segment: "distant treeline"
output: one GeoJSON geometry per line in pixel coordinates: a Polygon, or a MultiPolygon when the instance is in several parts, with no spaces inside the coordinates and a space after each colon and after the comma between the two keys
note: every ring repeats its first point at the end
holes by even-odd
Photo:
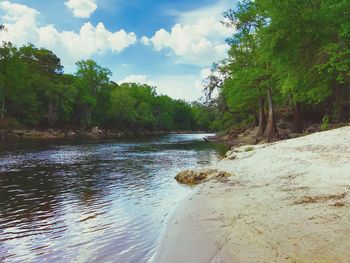
{"type": "Polygon", "coordinates": [[[181,100],[175,100],[167,96],[158,96],[154,87],[133,83],[127,83],[120,85],[110,80],[111,71],[100,66],[94,60],[84,60],[77,62],[77,69],[74,75],[64,73],[60,60],[52,51],[29,45],[17,48],[10,43],[4,43],[0,48],[0,128],[73,128],[86,129],[96,126],[109,129],[134,131],[138,130],[157,131],[184,130],[215,130],[219,128],[215,120],[217,112],[216,108],[195,102],[191,104],[181,100]]]}
{"type": "Polygon", "coordinates": [[[243,123],[255,122],[259,127],[258,137],[265,137],[272,140],[279,136],[278,123],[281,118],[290,119],[291,129],[295,132],[302,132],[304,128],[312,122],[322,122],[322,127],[326,129],[329,123],[348,122],[350,118],[350,0],[243,0],[235,8],[224,13],[223,23],[235,28],[235,34],[227,40],[230,47],[227,59],[214,65],[212,74],[208,79],[207,89],[209,93],[218,88],[220,96],[216,100],[221,110],[221,118],[227,128],[243,123]]]}

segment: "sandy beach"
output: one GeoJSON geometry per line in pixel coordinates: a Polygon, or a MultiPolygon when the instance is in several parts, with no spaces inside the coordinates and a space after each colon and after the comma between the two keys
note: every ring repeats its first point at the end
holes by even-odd
{"type": "Polygon", "coordinates": [[[191,195],[181,202],[168,222],[161,244],[153,259],[154,262],[189,262],[193,263],[212,262],[350,262],[350,256],[350,126],[338,129],[314,134],[294,139],[268,144],[241,147],[229,152],[226,158],[210,168],[232,173],[231,177],[207,182],[196,186],[191,195]]]}

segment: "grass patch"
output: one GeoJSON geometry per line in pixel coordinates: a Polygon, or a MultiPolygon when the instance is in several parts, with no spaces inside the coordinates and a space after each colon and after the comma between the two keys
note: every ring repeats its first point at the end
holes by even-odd
{"type": "Polygon", "coordinates": [[[255,150],[255,148],[251,146],[247,147],[243,150],[246,152],[249,152],[255,150]]]}

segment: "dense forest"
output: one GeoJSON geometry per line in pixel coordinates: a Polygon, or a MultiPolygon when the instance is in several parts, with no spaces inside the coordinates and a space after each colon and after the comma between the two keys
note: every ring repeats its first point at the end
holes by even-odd
{"type": "Polygon", "coordinates": [[[350,0],[299,0],[291,1],[269,0],[243,0],[234,8],[224,13],[222,23],[235,29],[234,35],[226,40],[230,47],[227,58],[212,65],[212,73],[205,82],[208,101],[204,104],[186,102],[157,95],[154,87],[134,83],[118,84],[110,80],[111,72],[90,60],[78,61],[75,75],[65,74],[59,58],[49,50],[29,45],[17,48],[10,43],[3,43],[0,49],[0,77],[1,127],[40,127],[44,128],[57,127],[77,127],[85,129],[95,126],[124,130],[228,130],[233,127],[253,125],[258,126],[257,137],[272,140],[279,138],[280,120],[284,119],[294,133],[301,133],[309,124],[318,123],[325,129],[332,123],[348,122],[350,117],[350,0]],[[220,94],[216,97],[210,98],[216,89],[220,94]]]}
{"type": "Polygon", "coordinates": [[[107,129],[130,131],[211,130],[217,130],[215,122],[216,109],[196,102],[190,104],[184,101],[176,100],[164,95],[158,96],[154,87],[133,83],[118,84],[110,80],[111,72],[107,69],[100,66],[93,60],[84,60],[76,63],[77,69],[74,75],[64,73],[60,60],[54,53],[49,50],[28,45],[17,48],[10,43],[4,43],[0,48],[0,83],[1,115],[0,128],[39,128],[80,129],[85,130],[96,126],[107,129]]]}
{"type": "Polygon", "coordinates": [[[221,120],[225,128],[253,123],[259,127],[257,137],[273,140],[279,137],[279,130],[278,123],[283,118],[290,122],[292,131],[299,134],[311,123],[322,123],[321,127],[326,129],[330,123],[349,122],[350,115],[350,0],[299,0],[291,1],[269,0],[246,0],[240,2],[237,7],[224,13],[223,23],[236,29],[235,34],[227,40],[230,47],[227,59],[213,65],[211,76],[207,80],[207,91],[209,96],[216,88],[219,92],[219,98],[215,98],[212,103],[216,104],[221,113],[221,120]]]}

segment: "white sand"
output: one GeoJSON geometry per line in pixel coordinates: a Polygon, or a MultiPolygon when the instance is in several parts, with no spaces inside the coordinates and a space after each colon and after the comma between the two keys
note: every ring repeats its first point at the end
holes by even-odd
{"type": "Polygon", "coordinates": [[[197,186],[192,194],[179,204],[178,208],[169,221],[162,243],[154,258],[154,262],[189,262],[193,263],[204,262],[350,262],[350,127],[338,129],[271,144],[255,146],[253,151],[245,152],[246,146],[240,148],[236,160],[224,160],[211,167],[234,173],[233,177],[224,182],[210,182],[197,186]]]}

